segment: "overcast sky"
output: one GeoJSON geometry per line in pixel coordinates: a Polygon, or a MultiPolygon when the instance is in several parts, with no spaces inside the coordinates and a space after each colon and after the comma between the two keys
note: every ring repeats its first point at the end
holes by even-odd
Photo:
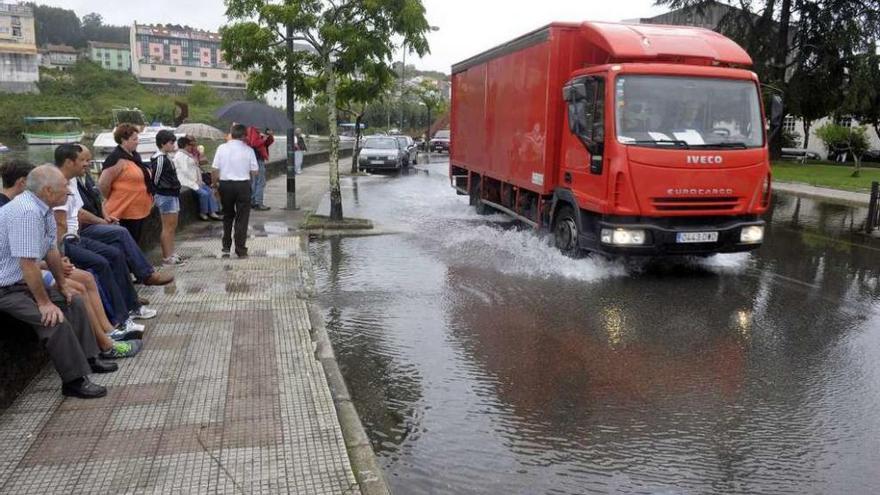
{"type": "MultiPolygon", "coordinates": [[[[553,21],[575,22],[585,20],[619,21],[625,19],[654,16],[667,10],[653,6],[653,0],[447,0],[423,0],[429,23],[440,29],[429,34],[431,53],[418,62],[413,54],[407,56],[407,64],[413,63],[421,70],[439,70],[449,74],[451,65],[499,44],[553,21]]],[[[184,24],[203,29],[216,30],[227,22],[223,0],[161,0],[118,2],[91,0],[36,0],[40,3],[72,9],[81,17],[92,12],[100,13],[106,23],[130,25],[135,20],[140,23],[163,23],[184,24]]]]}

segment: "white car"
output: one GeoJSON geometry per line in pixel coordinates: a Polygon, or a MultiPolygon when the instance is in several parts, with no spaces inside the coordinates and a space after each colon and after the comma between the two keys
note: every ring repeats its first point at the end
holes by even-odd
{"type": "Polygon", "coordinates": [[[358,158],[358,168],[362,170],[372,171],[377,169],[388,170],[398,170],[402,168],[404,163],[404,153],[395,137],[385,136],[369,136],[364,139],[358,158]]]}

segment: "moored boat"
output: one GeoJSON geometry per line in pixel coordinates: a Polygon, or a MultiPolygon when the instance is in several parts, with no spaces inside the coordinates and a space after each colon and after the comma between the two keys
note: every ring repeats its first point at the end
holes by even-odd
{"type": "Polygon", "coordinates": [[[25,117],[26,131],[23,135],[28,145],[54,145],[80,142],[84,134],[81,127],[81,120],[77,117],[51,116],[31,116],[25,117]]]}

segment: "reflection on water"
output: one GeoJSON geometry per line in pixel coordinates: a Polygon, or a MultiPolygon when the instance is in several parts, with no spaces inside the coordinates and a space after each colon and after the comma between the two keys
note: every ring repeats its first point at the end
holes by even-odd
{"type": "Polygon", "coordinates": [[[0,142],[8,147],[10,151],[0,154],[0,162],[13,158],[18,158],[25,159],[36,165],[54,162],[54,152],[55,146],[47,145],[39,145],[29,146],[21,137],[7,136],[0,136],[0,142]]]}
{"type": "Polygon", "coordinates": [[[311,245],[319,294],[335,350],[367,430],[395,493],[875,493],[880,487],[876,472],[880,457],[880,248],[856,233],[863,212],[784,196],[776,197],[765,247],[751,255],[718,256],[701,262],[658,262],[637,267],[591,259],[574,261],[560,256],[531,230],[514,227],[504,216],[478,217],[449,188],[442,164],[425,166],[430,174],[358,179],[356,206],[346,197],[346,214],[369,217],[402,235],[320,241],[311,245]]]}

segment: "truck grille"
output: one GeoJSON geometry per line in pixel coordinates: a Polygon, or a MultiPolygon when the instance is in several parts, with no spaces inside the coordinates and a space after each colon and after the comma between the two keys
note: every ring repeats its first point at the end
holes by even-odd
{"type": "Polygon", "coordinates": [[[722,211],[736,209],[740,198],[731,196],[725,197],[660,197],[652,198],[652,205],[659,211],[680,211],[703,210],[722,211]]]}

